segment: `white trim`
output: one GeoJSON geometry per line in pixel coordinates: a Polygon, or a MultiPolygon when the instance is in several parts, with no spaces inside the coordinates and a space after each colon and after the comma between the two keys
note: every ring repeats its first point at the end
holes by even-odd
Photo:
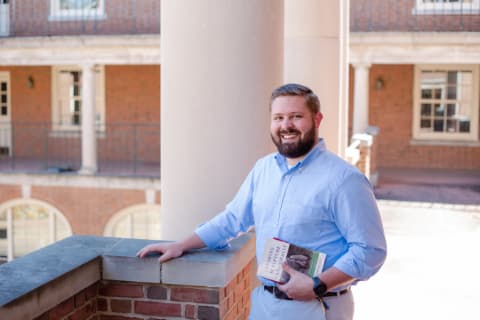
{"type": "Polygon", "coordinates": [[[105,9],[105,0],[98,0],[99,2],[98,8],[94,9],[60,9],[60,0],[50,0],[50,14],[48,18],[49,21],[78,20],[106,20],[105,9]]]}
{"type": "Polygon", "coordinates": [[[52,243],[61,239],[56,239],[56,230],[57,226],[55,217],[57,217],[62,224],[67,228],[67,234],[72,235],[72,230],[71,225],[65,217],[58,209],[47,203],[39,200],[31,199],[26,199],[18,198],[16,199],[10,200],[0,204],[0,212],[6,212],[7,220],[7,260],[9,261],[13,260],[15,251],[13,239],[14,239],[14,228],[13,219],[12,208],[16,206],[27,205],[32,205],[45,208],[49,212],[49,224],[52,225],[52,219],[50,216],[53,216],[55,227],[53,230],[48,230],[50,233],[48,238],[52,243]]]}
{"type": "Polygon", "coordinates": [[[462,2],[426,2],[423,0],[416,0],[415,7],[412,11],[412,15],[442,14],[446,15],[459,14],[476,14],[480,12],[480,0],[473,0],[469,3],[462,2]]]}
{"type": "MultiPolygon", "coordinates": [[[[117,224],[124,219],[129,219],[129,226],[128,224],[130,234],[126,235],[128,237],[133,237],[134,228],[133,217],[136,213],[139,213],[143,211],[150,212],[158,212],[158,221],[160,231],[161,216],[161,209],[160,205],[146,204],[141,204],[135,205],[121,210],[113,215],[107,223],[104,229],[104,236],[113,236],[118,237],[118,235],[114,234],[117,224]]],[[[146,235],[142,238],[149,239],[161,239],[161,235],[159,230],[158,234],[146,235]]]]}
{"type": "Polygon", "coordinates": [[[10,21],[9,18],[9,6],[8,2],[7,4],[0,2],[0,37],[3,36],[8,36],[9,34],[10,21]]]}
{"type": "Polygon", "coordinates": [[[350,35],[350,42],[349,63],[394,64],[480,64],[480,32],[352,32],[350,35]]]}
{"type": "Polygon", "coordinates": [[[39,66],[64,65],[78,65],[94,61],[96,64],[113,65],[129,65],[133,64],[138,65],[144,65],[148,64],[159,65],[161,52],[160,45],[160,34],[155,35],[141,35],[83,36],[27,37],[18,37],[2,38],[0,41],[0,65],[5,66],[13,65],[18,66],[32,65],[39,66]]]}
{"type": "Polygon", "coordinates": [[[11,90],[10,71],[0,71],[0,82],[7,82],[7,88],[6,92],[7,100],[6,106],[7,110],[7,115],[5,116],[1,115],[1,101],[0,104],[0,147],[8,147],[8,155],[11,156],[13,155],[12,132],[11,119],[12,105],[11,100],[12,96],[11,94],[11,90]]]}
{"type": "Polygon", "coordinates": [[[478,65],[415,65],[414,72],[414,76],[413,95],[414,99],[412,128],[413,136],[413,140],[453,141],[461,141],[465,142],[470,141],[478,141],[478,125],[479,103],[479,95],[478,91],[479,87],[479,69],[478,65]],[[471,103],[470,126],[470,132],[466,133],[454,132],[456,133],[440,132],[422,132],[420,129],[420,106],[421,102],[420,91],[420,75],[422,70],[442,70],[449,71],[468,70],[472,72],[472,94],[470,98],[471,103]]]}
{"type": "MultiPolygon", "coordinates": [[[[52,104],[51,108],[52,112],[52,134],[56,136],[60,134],[62,136],[71,137],[76,132],[81,132],[81,125],[67,124],[62,123],[61,112],[59,105],[60,101],[59,92],[59,78],[63,70],[64,71],[73,71],[82,72],[81,66],[65,65],[67,66],[53,66],[51,74],[52,88],[52,104]]],[[[106,123],[105,104],[105,69],[103,65],[95,67],[96,72],[95,83],[96,87],[95,89],[96,97],[95,101],[96,107],[96,112],[100,118],[97,122],[97,124],[102,124],[106,123]]],[[[98,131],[105,131],[105,126],[102,125],[98,131]]]]}

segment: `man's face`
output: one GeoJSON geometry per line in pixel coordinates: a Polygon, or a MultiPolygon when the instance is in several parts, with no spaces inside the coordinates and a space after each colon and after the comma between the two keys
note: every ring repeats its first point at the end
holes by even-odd
{"type": "Polygon", "coordinates": [[[305,98],[300,96],[280,96],[275,99],[271,106],[271,136],[272,140],[277,147],[279,153],[291,159],[299,158],[307,154],[317,142],[318,129],[322,116],[320,112],[314,115],[306,106],[305,98]]]}

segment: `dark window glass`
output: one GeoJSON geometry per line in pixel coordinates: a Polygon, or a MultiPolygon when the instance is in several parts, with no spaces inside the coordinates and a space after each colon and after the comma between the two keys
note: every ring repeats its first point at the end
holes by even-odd
{"type": "Polygon", "coordinates": [[[1,115],[8,115],[8,111],[6,106],[2,106],[1,109],[1,115]]]}
{"type": "Polygon", "coordinates": [[[1,102],[3,103],[7,103],[7,95],[6,94],[2,94],[1,97],[1,102]]]}
{"type": "Polygon", "coordinates": [[[424,116],[430,116],[431,114],[431,104],[422,104],[421,107],[421,115],[424,116]]]}
{"type": "Polygon", "coordinates": [[[458,131],[456,129],[456,125],[457,121],[455,120],[447,120],[446,122],[447,128],[447,132],[454,132],[458,131]]]}
{"type": "Polygon", "coordinates": [[[460,121],[459,124],[459,131],[462,132],[470,132],[470,121],[460,121]]]}
{"type": "Polygon", "coordinates": [[[6,82],[2,82],[0,86],[1,87],[1,91],[7,91],[7,83],[6,82]]]}
{"type": "Polygon", "coordinates": [[[427,119],[422,119],[420,124],[421,128],[431,128],[431,120],[427,119]]]}
{"type": "Polygon", "coordinates": [[[447,95],[447,99],[456,99],[457,97],[457,87],[448,87],[447,95]]]}
{"type": "Polygon", "coordinates": [[[422,90],[421,94],[423,99],[431,99],[432,97],[432,91],[429,89],[422,89],[422,90]]]}
{"type": "Polygon", "coordinates": [[[440,119],[441,120],[434,120],[434,128],[433,128],[435,132],[443,132],[444,130],[444,121],[440,119]]]}
{"type": "Polygon", "coordinates": [[[80,115],[78,114],[74,114],[73,117],[73,124],[78,125],[80,124],[80,115]]]}
{"type": "Polygon", "coordinates": [[[455,111],[456,108],[454,107],[457,105],[453,104],[447,104],[447,116],[450,117],[454,116],[456,112],[455,111]]]}

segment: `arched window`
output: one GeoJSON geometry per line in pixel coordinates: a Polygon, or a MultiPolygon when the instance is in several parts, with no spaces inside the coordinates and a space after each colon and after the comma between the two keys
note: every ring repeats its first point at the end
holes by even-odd
{"type": "Polygon", "coordinates": [[[72,233],[70,225],[63,215],[56,209],[50,205],[41,201],[30,199],[17,199],[6,202],[0,205],[0,262],[10,261],[16,258],[27,254],[71,235],[72,233]]]}
{"type": "Polygon", "coordinates": [[[104,235],[109,236],[127,238],[154,239],[161,239],[160,222],[160,205],[150,205],[144,204],[142,205],[136,205],[122,210],[114,215],[106,225],[104,235]]]}

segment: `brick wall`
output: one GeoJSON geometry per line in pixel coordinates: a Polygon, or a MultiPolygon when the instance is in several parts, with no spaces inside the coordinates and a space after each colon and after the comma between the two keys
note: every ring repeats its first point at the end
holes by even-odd
{"type": "Polygon", "coordinates": [[[50,0],[16,0],[10,2],[10,17],[11,23],[10,30],[13,35],[18,36],[73,35],[96,34],[152,34],[160,32],[160,0],[125,0],[105,1],[105,17],[99,17],[99,19],[65,19],[61,20],[49,19],[50,13],[50,0]]]}
{"type": "Polygon", "coordinates": [[[447,146],[435,145],[412,145],[413,95],[414,65],[373,65],[370,70],[369,113],[369,124],[380,128],[378,139],[378,167],[407,168],[440,168],[463,169],[480,169],[480,147],[470,146],[459,146],[451,145],[447,146]],[[385,86],[380,90],[375,90],[374,85],[375,79],[380,76],[384,79],[385,86]]]}
{"type": "Polygon", "coordinates": [[[68,298],[60,303],[55,307],[36,318],[33,320],[51,320],[55,319],[82,320],[97,320],[97,301],[99,284],[97,283],[81,291],[73,296],[68,298]]]}
{"type": "MultiPolygon", "coordinates": [[[[97,140],[98,162],[115,160],[128,161],[141,161],[147,163],[159,163],[160,153],[160,65],[139,65],[117,66],[106,65],[105,70],[105,94],[106,124],[105,135],[97,140]]],[[[78,134],[67,137],[51,135],[52,107],[51,67],[23,66],[0,66],[0,71],[6,71],[10,72],[11,90],[11,122],[13,123],[12,136],[14,155],[26,159],[38,159],[42,161],[48,161],[48,165],[69,167],[76,170],[80,168],[81,154],[81,140],[78,134]],[[28,87],[27,79],[33,77],[35,83],[33,88],[28,87]]]]}
{"type": "Polygon", "coordinates": [[[240,272],[230,282],[225,288],[218,288],[181,286],[113,281],[101,281],[68,298],[34,320],[49,320],[53,319],[66,320],[116,320],[171,319],[240,320],[247,319],[250,307],[251,275],[254,265],[253,260],[240,272]]]}
{"type": "Polygon", "coordinates": [[[145,203],[145,192],[141,190],[135,190],[111,189],[87,187],[47,186],[33,186],[31,192],[31,197],[52,204],[62,213],[71,225],[73,234],[96,235],[102,236],[106,224],[115,213],[130,206],[145,203]]]}
{"type": "Polygon", "coordinates": [[[356,0],[350,2],[350,31],[354,32],[373,31],[480,31],[480,15],[477,13],[471,13],[449,15],[441,12],[432,14],[413,14],[416,0],[356,0]]]}

